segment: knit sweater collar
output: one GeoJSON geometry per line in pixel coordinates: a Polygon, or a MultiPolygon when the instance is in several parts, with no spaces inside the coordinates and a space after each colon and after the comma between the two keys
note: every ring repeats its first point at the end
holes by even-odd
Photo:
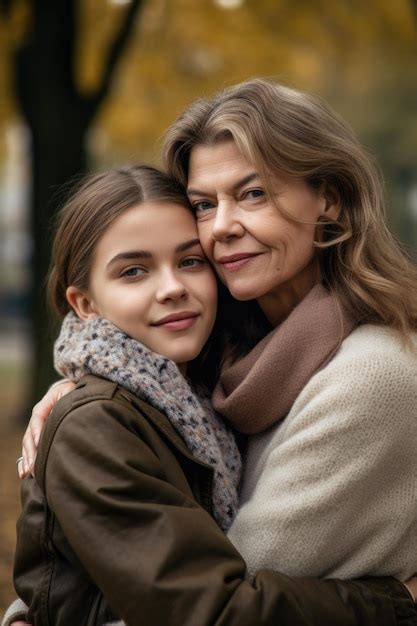
{"type": "Polygon", "coordinates": [[[224,415],[238,431],[247,434],[260,433],[285,418],[298,395],[313,375],[330,361],[339,348],[344,338],[352,332],[356,323],[343,308],[335,295],[320,284],[312,288],[304,298],[285,320],[250,351],[246,356],[232,364],[225,364],[212,398],[215,409],[224,415]]]}
{"type": "Polygon", "coordinates": [[[233,434],[215,412],[208,398],[197,394],[172,361],[150,350],[142,344],[128,336],[106,319],[96,318],[83,322],[74,313],[69,313],[63,322],[60,334],[55,344],[55,369],[64,376],[76,381],[86,374],[93,374],[121,385],[165,414],[195,457],[214,468],[213,493],[213,514],[220,526],[225,530],[229,527],[236,513],[238,501],[237,491],[241,470],[241,459],[233,434]]]}

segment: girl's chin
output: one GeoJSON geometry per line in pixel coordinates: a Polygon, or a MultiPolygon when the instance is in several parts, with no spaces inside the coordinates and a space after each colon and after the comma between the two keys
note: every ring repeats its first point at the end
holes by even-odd
{"type": "Polygon", "coordinates": [[[180,369],[183,369],[184,364],[186,364],[196,358],[201,351],[202,347],[198,350],[186,350],[178,352],[171,352],[167,351],[167,353],[163,355],[172,361],[177,364],[180,369]]]}

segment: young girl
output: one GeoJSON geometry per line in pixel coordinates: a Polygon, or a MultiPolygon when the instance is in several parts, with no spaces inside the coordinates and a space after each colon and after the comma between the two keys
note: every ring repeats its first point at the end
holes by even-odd
{"type": "Polygon", "coordinates": [[[93,178],[77,193],[63,211],[54,247],[50,291],[59,314],[67,314],[54,355],[59,372],[79,381],[75,390],[58,403],[44,430],[35,467],[36,480],[26,480],[23,487],[23,510],[19,526],[14,580],[20,597],[29,605],[28,621],[56,626],[104,624],[120,617],[128,624],[203,626],[210,624],[241,625],[306,624],[394,624],[402,613],[405,625],[414,613],[401,586],[391,581],[347,582],[291,579],[278,573],[260,571],[252,582],[245,580],[245,563],[221,531],[228,528],[235,514],[241,461],[233,438],[201,394],[205,374],[204,358],[198,356],[214,325],[217,284],[202,252],[193,218],[181,189],[153,168],[126,168],[93,178]]]}
{"type": "MultiPolygon", "coordinates": [[[[144,529],[143,516],[152,518],[148,549],[159,550],[152,542],[164,515],[162,506],[156,514],[152,509],[164,492],[169,506],[177,506],[178,489],[182,506],[194,507],[199,500],[225,531],[231,524],[237,505],[237,488],[240,472],[240,456],[232,434],[214,413],[209,402],[194,390],[192,379],[186,381],[187,363],[199,355],[214,326],[217,301],[217,281],[201,250],[194,219],[182,190],[159,171],[145,167],[129,167],[93,177],[78,191],[62,211],[53,249],[53,262],[49,280],[49,296],[58,314],[65,317],[55,351],[55,366],[63,374],[80,381],[76,391],[58,405],[44,436],[36,472],[37,481],[44,491],[49,508],[41,523],[49,522],[43,544],[54,564],[32,565],[33,544],[27,539],[41,529],[32,512],[36,502],[44,499],[35,481],[24,485],[24,512],[20,521],[16,563],[16,586],[28,603],[36,625],[45,613],[67,612],[66,602],[72,603],[65,618],[73,622],[89,608],[88,618],[104,623],[111,615],[99,589],[115,588],[112,580],[118,569],[112,562],[122,557],[117,534],[134,557],[136,541],[144,529]],[[42,592],[59,579],[65,580],[66,600],[59,608],[51,606],[42,592]],[[96,556],[97,542],[109,565],[105,573],[96,556]],[[31,573],[39,574],[43,566],[42,574],[28,592],[31,573]],[[129,515],[134,534],[126,539],[129,515]],[[139,507],[133,502],[141,493],[145,495],[139,507]],[[153,469],[157,460],[163,461],[161,471],[153,469]],[[77,581],[91,577],[84,586],[79,587],[77,581]],[[104,540],[107,531],[113,535],[111,541],[104,540]],[[74,450],[67,459],[67,448],[74,450]]],[[[154,562],[151,553],[144,568],[152,568],[154,562]]],[[[186,531],[188,520],[178,520],[186,531]]],[[[123,581],[125,589],[134,584],[123,581]]],[[[160,543],[169,539],[162,534],[160,543]]]]}

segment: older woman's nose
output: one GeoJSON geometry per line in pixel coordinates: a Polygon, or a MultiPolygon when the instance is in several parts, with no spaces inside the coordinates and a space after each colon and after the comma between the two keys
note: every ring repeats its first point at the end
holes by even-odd
{"type": "Polygon", "coordinates": [[[232,237],[241,237],[244,233],[244,228],[238,218],[235,208],[229,204],[221,205],[219,202],[215,217],[212,223],[212,238],[220,242],[232,237]]]}

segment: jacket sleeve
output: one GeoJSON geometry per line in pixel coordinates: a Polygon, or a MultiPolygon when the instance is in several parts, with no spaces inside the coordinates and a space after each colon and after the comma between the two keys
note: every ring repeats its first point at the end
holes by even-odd
{"type": "Polygon", "coordinates": [[[28,609],[27,605],[21,600],[18,598],[12,602],[12,603],[7,609],[2,619],[1,626],[10,626],[16,621],[25,621],[28,609]]]}
{"type": "Polygon", "coordinates": [[[364,358],[356,354],[330,364],[313,378],[300,395],[286,419],[273,433],[258,438],[248,455],[247,464],[251,474],[247,475],[242,504],[228,536],[254,570],[272,568],[292,576],[334,577],[347,579],[367,575],[392,575],[404,580],[417,571],[417,422],[416,418],[417,384],[415,368],[405,366],[401,359],[378,353],[364,358]],[[253,542],[253,534],[257,531],[257,541],[253,542]]]}
{"type": "Polygon", "coordinates": [[[169,482],[159,458],[147,441],[126,425],[115,401],[97,402],[86,418],[85,411],[75,409],[57,430],[46,466],[46,486],[47,498],[73,550],[112,608],[130,626],[148,624],[154,626],[305,626],[410,626],[417,623],[415,609],[410,596],[403,586],[392,579],[350,582],[292,579],[277,573],[263,571],[251,582],[245,579],[245,562],[207,512],[169,482]]]}

